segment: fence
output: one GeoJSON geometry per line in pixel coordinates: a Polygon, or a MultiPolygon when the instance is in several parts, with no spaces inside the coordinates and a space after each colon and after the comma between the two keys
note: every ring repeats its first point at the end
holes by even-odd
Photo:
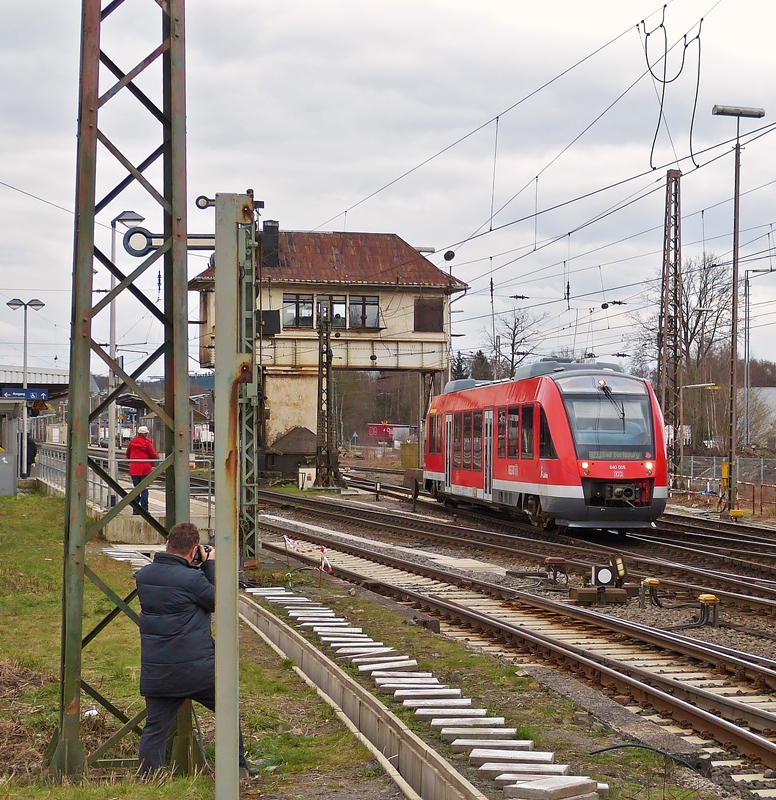
{"type": "MultiPolygon", "coordinates": [[[[776,511],[776,459],[738,457],[736,461],[737,489],[737,506],[746,510],[751,509],[752,514],[763,514],[766,509],[776,511]]],[[[681,474],[672,476],[671,485],[671,495],[693,495],[705,499],[708,505],[718,502],[722,477],[722,465],[727,460],[723,457],[708,457],[688,456],[683,459],[681,474]]]]}
{"type": "MultiPolygon", "coordinates": [[[[37,475],[42,481],[56,488],[64,494],[66,490],[66,472],[67,450],[60,447],[48,447],[40,445],[36,463],[37,475]]],[[[93,469],[87,468],[87,502],[99,510],[105,510],[110,506],[115,495],[104,480],[93,469]]],[[[190,462],[192,466],[207,470],[207,526],[210,530],[213,504],[213,458],[194,457],[190,462]]],[[[95,456],[92,452],[89,456],[108,472],[108,457],[95,456]]],[[[125,470],[125,465],[129,463],[127,459],[116,459],[119,472],[119,482],[123,482],[121,473],[125,470]]],[[[127,489],[133,488],[127,485],[127,489]]],[[[199,489],[198,494],[203,492],[199,489]]]]}

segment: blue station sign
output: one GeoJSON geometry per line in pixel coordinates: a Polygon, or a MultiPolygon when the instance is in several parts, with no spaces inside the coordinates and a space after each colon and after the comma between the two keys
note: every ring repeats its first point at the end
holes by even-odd
{"type": "Polygon", "coordinates": [[[3,398],[31,400],[47,400],[49,396],[48,390],[44,388],[29,388],[25,389],[19,388],[2,388],[0,395],[3,398]]]}

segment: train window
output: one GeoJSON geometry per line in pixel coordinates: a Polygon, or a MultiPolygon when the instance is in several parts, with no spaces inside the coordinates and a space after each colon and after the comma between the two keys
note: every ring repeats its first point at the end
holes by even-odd
{"type": "Polygon", "coordinates": [[[506,452],[507,408],[502,407],[498,409],[497,416],[497,443],[498,441],[497,452],[498,458],[506,458],[506,452]]]}
{"type": "Polygon", "coordinates": [[[521,415],[522,419],[521,432],[521,458],[526,459],[531,459],[534,455],[534,409],[533,405],[523,405],[521,415]]]}
{"type": "Polygon", "coordinates": [[[442,414],[435,415],[435,424],[437,429],[436,438],[436,454],[442,454],[443,450],[443,423],[442,414]]]}
{"type": "Polygon", "coordinates": [[[517,458],[519,453],[519,407],[513,406],[508,408],[508,423],[507,456],[510,458],[517,458]]]}
{"type": "Polygon", "coordinates": [[[483,414],[482,410],[473,412],[473,435],[472,439],[473,447],[473,469],[479,471],[482,469],[482,436],[483,414]]]}
{"type": "Polygon", "coordinates": [[[461,469],[461,458],[463,431],[462,416],[461,412],[454,415],[454,426],[453,437],[454,441],[453,446],[453,469],[461,469]]]}
{"type": "Polygon", "coordinates": [[[470,470],[472,466],[472,412],[463,412],[463,469],[470,470]]]}
{"type": "Polygon", "coordinates": [[[556,459],[557,455],[552,438],[551,433],[546,414],[543,407],[539,406],[540,417],[539,438],[539,454],[540,458],[549,459],[556,459]]]}
{"type": "Polygon", "coordinates": [[[431,415],[429,419],[427,427],[427,443],[426,452],[430,454],[436,453],[436,419],[438,415],[431,415]]]}

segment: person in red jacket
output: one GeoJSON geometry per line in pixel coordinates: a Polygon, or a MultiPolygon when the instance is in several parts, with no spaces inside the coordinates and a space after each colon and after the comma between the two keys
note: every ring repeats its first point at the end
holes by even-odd
{"type": "MultiPolygon", "coordinates": [[[[129,461],[129,473],[135,487],[145,478],[153,469],[152,460],[158,459],[158,454],[148,436],[150,430],[145,426],[140,426],[137,431],[138,435],[130,441],[126,451],[126,457],[129,461]]],[[[139,494],[137,502],[144,510],[148,512],[148,490],[146,489],[139,494]]],[[[133,514],[140,514],[137,510],[133,509],[133,514]]]]}

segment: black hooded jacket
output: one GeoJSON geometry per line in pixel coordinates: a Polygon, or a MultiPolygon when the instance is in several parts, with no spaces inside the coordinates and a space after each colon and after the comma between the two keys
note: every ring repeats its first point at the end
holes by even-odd
{"type": "Polygon", "coordinates": [[[162,552],[156,554],[152,563],[145,566],[135,575],[141,607],[140,621],[141,651],[140,695],[156,697],[188,697],[215,684],[215,651],[211,628],[211,615],[215,608],[215,563],[208,561],[200,568],[191,566],[185,558],[170,553],[162,552]]]}

